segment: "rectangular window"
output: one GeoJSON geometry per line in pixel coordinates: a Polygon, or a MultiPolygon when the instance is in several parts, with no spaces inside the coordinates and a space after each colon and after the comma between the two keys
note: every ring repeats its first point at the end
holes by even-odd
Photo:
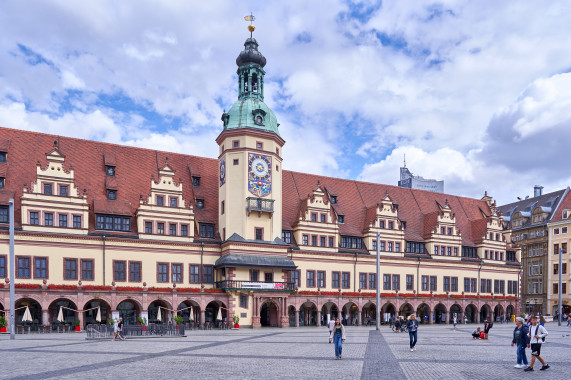
{"type": "Polygon", "coordinates": [[[110,200],[116,200],[117,198],[117,191],[115,190],[107,189],[107,199],[110,200]]]}
{"type": "Polygon", "coordinates": [[[64,279],[67,280],[77,280],[77,259],[64,259],[64,268],[65,270],[64,275],[64,279]]]}
{"type": "Polygon", "coordinates": [[[106,176],[115,176],[115,166],[107,165],[106,166],[106,176]]]}
{"type": "Polygon", "coordinates": [[[37,212],[30,212],[30,224],[33,225],[39,225],[39,213],[37,212]]]}
{"type": "Polygon", "coordinates": [[[444,256],[445,254],[446,248],[445,246],[441,246],[441,255],[444,256]]]}
{"type": "Polygon", "coordinates": [[[321,247],[325,247],[326,245],[326,238],[322,236],[321,238],[320,236],[320,245],[321,247]]]}
{"type": "Polygon", "coordinates": [[[325,271],[317,271],[317,286],[321,288],[327,287],[326,286],[325,271]]]}
{"type": "Polygon", "coordinates": [[[7,265],[6,262],[7,256],[3,255],[0,255],[0,278],[5,278],[7,277],[7,273],[6,269],[7,265]]]}
{"type": "Polygon", "coordinates": [[[553,250],[554,254],[559,254],[560,252],[559,248],[559,244],[554,244],[554,248],[553,250]]]}
{"type": "Polygon", "coordinates": [[[265,272],[264,275],[264,282],[271,283],[273,282],[273,273],[271,272],[265,272]]]}
{"type": "Polygon", "coordinates": [[[338,223],[340,224],[344,224],[344,215],[338,215],[338,223]]]}
{"type": "Polygon", "coordinates": [[[199,223],[199,236],[202,238],[208,238],[213,239],[215,236],[215,225],[213,224],[203,223],[199,223]]]}
{"type": "Polygon", "coordinates": [[[567,263],[562,263],[562,274],[567,274],[567,263]]]}
{"type": "Polygon", "coordinates": [[[240,143],[239,140],[233,140],[232,143],[233,148],[238,148],[240,147],[240,143]]]}
{"type": "Polygon", "coordinates": [[[5,179],[4,177],[0,177],[0,189],[4,189],[5,187],[5,179]]]}
{"type": "Polygon", "coordinates": [[[382,229],[386,228],[385,227],[385,222],[384,220],[380,220],[379,223],[379,227],[382,229]]]}
{"type": "Polygon", "coordinates": [[[448,235],[452,235],[452,228],[447,228],[447,233],[448,235]]]}
{"type": "Polygon", "coordinates": [[[197,187],[201,185],[201,177],[197,176],[192,176],[192,185],[196,187],[197,187]]]}
{"type": "Polygon", "coordinates": [[[68,216],[64,214],[59,214],[59,227],[67,227],[68,225],[67,220],[68,222],[68,216]]]}
{"type": "Polygon", "coordinates": [[[348,272],[342,272],[342,288],[347,289],[351,288],[350,287],[350,273],[348,272]]]}
{"type": "Polygon", "coordinates": [[[171,269],[172,282],[175,283],[182,283],[183,281],[183,265],[181,264],[172,264],[171,269]]]}
{"type": "Polygon", "coordinates": [[[31,278],[30,259],[29,257],[16,256],[16,261],[17,265],[16,272],[18,278],[31,278]]]}
{"type": "Polygon", "coordinates": [[[477,279],[475,278],[471,278],[471,292],[476,293],[477,291],[477,279]]]}
{"type": "Polygon", "coordinates": [[[161,235],[163,235],[165,232],[165,224],[161,222],[157,223],[157,233],[161,235]]]}
{"type": "Polygon", "coordinates": [[[225,201],[221,201],[221,205],[220,210],[222,215],[225,214],[225,201]]]}
{"type": "Polygon", "coordinates": [[[458,277],[451,277],[451,291],[453,292],[457,292],[458,290],[458,277]]]}
{"type": "Polygon", "coordinates": [[[567,253],[567,243],[562,243],[561,245],[562,253],[565,254],[567,253]]]}
{"type": "Polygon", "coordinates": [[[259,271],[257,270],[251,270],[250,273],[250,279],[252,282],[256,282],[259,281],[259,271]]]}
{"type": "Polygon", "coordinates": [[[451,256],[452,252],[452,248],[451,247],[447,247],[447,255],[450,256],[451,256]]]}
{"type": "Polygon", "coordinates": [[[334,247],[334,239],[333,237],[329,237],[329,247],[334,247]]]}
{"type": "Polygon", "coordinates": [[[44,183],[43,188],[44,191],[42,192],[46,195],[52,195],[53,193],[53,185],[50,183],[44,183]]]}
{"type": "Polygon", "coordinates": [[[321,213],[320,218],[321,223],[326,223],[326,214],[322,214],[321,213]]]}
{"type": "Polygon", "coordinates": [[[317,214],[315,213],[311,213],[311,220],[312,222],[316,222],[317,220],[317,214]]]}
{"type": "Polygon", "coordinates": [[[313,246],[317,246],[317,236],[312,236],[311,239],[311,243],[312,241],[311,245],[313,246]]]}
{"type": "Polygon", "coordinates": [[[377,241],[375,237],[372,241],[372,250],[376,251],[377,249],[377,241]]]}
{"type": "Polygon", "coordinates": [[[145,222],[145,233],[148,234],[152,234],[153,232],[153,224],[154,223],[146,221],[148,222],[145,222]]]}
{"type": "Polygon", "coordinates": [[[188,225],[181,225],[181,236],[188,236],[188,225]]]}
{"type": "Polygon", "coordinates": [[[437,277],[435,276],[430,276],[430,290],[433,291],[437,291],[437,277]]]}
{"type": "Polygon", "coordinates": [[[400,290],[400,275],[394,275],[393,273],[392,278],[392,282],[393,290],[400,290]]]}
{"type": "Polygon", "coordinates": [[[94,260],[86,259],[81,259],[81,280],[84,281],[93,281],[94,279],[94,260]]]}
{"type": "Polygon", "coordinates": [[[454,256],[458,256],[458,248],[456,247],[454,247],[454,256]]]}
{"type": "Polygon", "coordinates": [[[178,208],[178,198],[174,197],[170,197],[169,202],[170,207],[176,208],[177,206],[178,208]]]}
{"type": "Polygon", "coordinates": [[[308,235],[303,235],[302,238],[302,244],[304,245],[308,245],[308,235]]]}
{"type": "Polygon", "coordinates": [[[434,246],[434,255],[438,255],[439,251],[439,246],[434,246]]]}
{"type": "Polygon", "coordinates": [[[34,278],[37,279],[47,279],[48,277],[48,258],[46,257],[34,257],[34,278]]]}
{"type": "Polygon", "coordinates": [[[169,224],[169,235],[174,236],[176,236],[177,230],[177,226],[178,225],[170,223],[172,224],[169,224]]]}
{"type": "Polygon", "coordinates": [[[164,283],[170,282],[169,281],[169,265],[166,263],[157,263],[157,282],[164,283]]]}
{"type": "Polygon", "coordinates": [[[81,224],[81,216],[77,215],[74,215],[73,218],[73,228],[80,229],[82,227],[81,224]]]}
{"type": "Polygon", "coordinates": [[[440,234],[443,234],[444,236],[445,232],[445,227],[440,227],[440,234]]]}
{"type": "Polygon", "coordinates": [[[383,290],[391,290],[391,275],[389,274],[383,274],[383,290]]]}
{"type": "Polygon", "coordinates": [[[7,162],[7,152],[0,152],[0,162],[5,163],[7,162]]]}
{"type": "Polygon", "coordinates": [[[446,292],[450,292],[450,277],[445,276],[444,278],[443,276],[443,290],[446,292]]]}
{"type": "Polygon", "coordinates": [[[126,261],[122,260],[114,260],[113,263],[113,277],[115,282],[122,282],[127,281],[126,265],[126,261]]]}
{"type": "Polygon", "coordinates": [[[406,275],[406,290],[413,290],[414,288],[414,275],[406,275]]]}
{"type": "Polygon", "coordinates": [[[263,148],[263,143],[261,142],[256,142],[256,149],[262,150],[263,148]]]}
{"type": "Polygon", "coordinates": [[[376,290],[377,286],[376,274],[374,273],[370,273],[369,276],[369,289],[374,290],[376,290]]]}
{"type": "Polygon", "coordinates": [[[233,161],[233,165],[239,165],[239,159],[234,159],[233,161]]]}
{"type": "Polygon", "coordinates": [[[312,271],[308,270],[307,272],[306,270],[306,287],[315,287],[315,271],[312,271]]]}
{"type": "Polygon", "coordinates": [[[394,226],[394,222],[390,221],[388,223],[388,229],[391,229],[392,230],[394,226]]]}
{"type": "Polygon", "coordinates": [[[558,294],[559,292],[558,287],[558,283],[553,283],[553,294],[558,294]]]}
{"type": "Polygon", "coordinates": [[[293,282],[295,287],[299,287],[300,285],[300,271],[298,270],[294,270],[290,271],[290,278],[291,282],[293,282]]]}
{"type": "Polygon", "coordinates": [[[391,252],[393,251],[393,244],[392,242],[388,242],[388,251],[391,252]]]}
{"type": "Polygon", "coordinates": [[[156,205],[159,206],[164,206],[164,196],[156,196],[156,205]]]}
{"type": "Polygon", "coordinates": [[[208,284],[210,284],[214,282],[213,271],[213,266],[211,265],[203,265],[203,283],[208,284]]]}
{"type": "Polygon", "coordinates": [[[499,280],[494,280],[494,293],[497,294],[499,293],[499,280]]]}
{"type": "Polygon", "coordinates": [[[54,220],[53,216],[54,217],[53,213],[45,213],[44,216],[44,225],[47,226],[53,226],[54,220]]]}
{"type": "Polygon", "coordinates": [[[422,287],[422,291],[428,291],[429,289],[429,276],[422,276],[421,279],[422,287]]]}
{"type": "Polygon", "coordinates": [[[107,215],[103,214],[96,214],[96,230],[104,230],[122,232],[129,232],[131,229],[131,217],[127,216],[107,215]]]}
{"type": "Polygon", "coordinates": [[[284,231],[286,230],[282,231],[282,240],[287,244],[292,244],[292,231],[284,231]]]}
{"type": "Polygon", "coordinates": [[[255,228],[255,240],[263,240],[263,228],[255,228]]]}
{"type": "Polygon", "coordinates": [[[62,196],[66,196],[66,198],[69,194],[69,187],[66,185],[60,185],[59,188],[59,195],[62,196]]]}
{"type": "Polygon", "coordinates": [[[189,275],[190,283],[200,283],[200,267],[201,266],[197,265],[190,264],[189,271],[189,275]]]}
{"type": "Polygon", "coordinates": [[[395,252],[399,252],[401,251],[401,247],[399,242],[396,242],[395,245],[395,252]]]}
{"type": "Polygon", "coordinates": [[[360,273],[359,276],[359,288],[362,289],[367,289],[367,274],[365,273],[360,273]]]}
{"type": "Polygon", "coordinates": [[[129,261],[129,281],[132,282],[141,282],[142,280],[142,274],[141,276],[142,268],[142,262],[138,261],[129,261]]]}
{"type": "Polygon", "coordinates": [[[465,293],[469,293],[470,291],[470,278],[464,278],[464,291],[465,293]]]}
{"type": "Polygon", "coordinates": [[[248,295],[244,294],[240,294],[239,301],[240,308],[248,309],[248,299],[249,299],[248,295]]]}
{"type": "Polygon", "coordinates": [[[500,280],[500,284],[498,285],[500,285],[499,294],[505,294],[505,280],[500,280]]]}
{"type": "Polygon", "coordinates": [[[332,288],[337,289],[341,288],[340,287],[340,272],[332,272],[332,288]]]}
{"type": "Polygon", "coordinates": [[[8,206],[6,206],[0,205],[0,223],[9,223],[9,217],[8,212],[9,214],[9,210],[8,206]]]}

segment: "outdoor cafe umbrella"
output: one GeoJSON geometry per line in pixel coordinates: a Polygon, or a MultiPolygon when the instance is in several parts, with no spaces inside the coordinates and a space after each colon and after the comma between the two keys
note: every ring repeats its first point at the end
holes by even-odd
{"type": "Polygon", "coordinates": [[[216,319],[217,320],[222,320],[222,317],[221,308],[218,309],[218,313],[216,319]]]}
{"type": "Polygon", "coordinates": [[[22,322],[32,322],[33,320],[28,306],[27,305],[24,314],[22,318],[22,322]]]}
{"type": "Polygon", "coordinates": [[[160,306],[159,306],[157,310],[157,321],[162,321],[161,317],[160,306]]]}
{"type": "Polygon", "coordinates": [[[58,322],[63,323],[65,320],[64,321],[63,310],[61,306],[60,307],[57,319],[58,322]]]}
{"type": "Polygon", "coordinates": [[[101,322],[101,316],[100,307],[96,308],[98,309],[96,317],[96,322],[101,322]]]}
{"type": "Polygon", "coordinates": [[[193,314],[193,310],[191,305],[190,309],[189,320],[192,321],[194,320],[193,314]]]}

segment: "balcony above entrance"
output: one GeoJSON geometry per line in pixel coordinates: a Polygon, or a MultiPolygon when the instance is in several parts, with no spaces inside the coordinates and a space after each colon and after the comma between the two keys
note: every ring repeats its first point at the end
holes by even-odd
{"type": "Polygon", "coordinates": [[[225,281],[219,281],[215,283],[216,288],[227,290],[249,290],[268,291],[272,291],[291,292],[295,291],[295,282],[271,282],[249,281],[223,280],[225,281]]]}
{"type": "Polygon", "coordinates": [[[252,212],[252,211],[272,213],[274,212],[274,200],[252,197],[247,197],[247,209],[248,213],[252,212]]]}

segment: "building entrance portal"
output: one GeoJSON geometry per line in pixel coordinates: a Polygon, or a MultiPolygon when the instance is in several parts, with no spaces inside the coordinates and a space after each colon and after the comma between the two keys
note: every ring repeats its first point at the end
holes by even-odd
{"type": "Polygon", "coordinates": [[[279,327],[278,311],[277,306],[272,302],[267,302],[262,305],[260,312],[260,323],[262,327],[279,327]]]}

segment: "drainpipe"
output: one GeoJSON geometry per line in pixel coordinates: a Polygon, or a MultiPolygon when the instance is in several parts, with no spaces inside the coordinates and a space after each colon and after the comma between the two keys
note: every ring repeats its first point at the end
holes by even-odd
{"type": "Polygon", "coordinates": [[[104,235],[102,236],[103,246],[103,266],[102,264],[103,272],[103,286],[105,286],[106,282],[106,236],[104,235]]]}
{"type": "Polygon", "coordinates": [[[354,271],[354,288],[353,286],[354,292],[357,292],[356,283],[356,266],[358,258],[358,256],[356,252],[355,254],[354,271]]]}
{"type": "Polygon", "coordinates": [[[417,297],[420,291],[419,283],[420,279],[419,270],[421,262],[421,258],[419,257],[417,257],[418,261],[417,272],[417,297]]]}
{"type": "Polygon", "coordinates": [[[201,287],[202,289],[203,281],[203,258],[204,248],[204,244],[205,243],[201,242],[201,258],[200,275],[200,279],[201,287]]]}
{"type": "Polygon", "coordinates": [[[478,290],[479,285],[481,291],[481,284],[480,273],[482,268],[483,262],[484,264],[483,260],[480,260],[478,275],[478,283],[476,285],[476,289],[477,293],[481,293],[478,290]]]}

